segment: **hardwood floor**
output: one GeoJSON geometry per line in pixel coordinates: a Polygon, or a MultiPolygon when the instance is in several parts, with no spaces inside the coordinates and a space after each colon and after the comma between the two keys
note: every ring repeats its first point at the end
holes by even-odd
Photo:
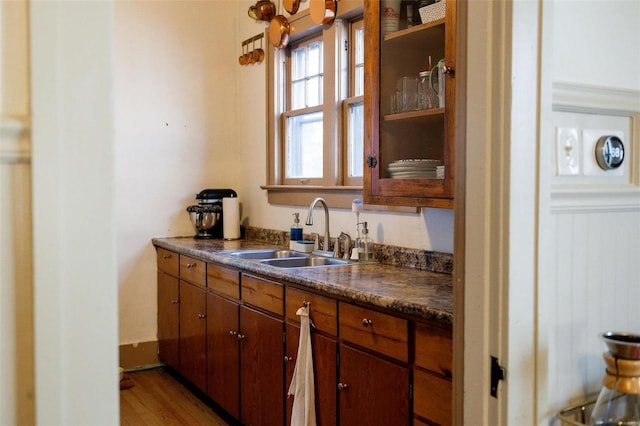
{"type": "Polygon", "coordinates": [[[133,381],[134,386],[120,391],[120,413],[121,425],[141,426],[166,425],[202,425],[225,426],[233,424],[216,413],[213,408],[197,396],[180,381],[167,371],[162,368],[126,373],[127,377],[133,381]]]}

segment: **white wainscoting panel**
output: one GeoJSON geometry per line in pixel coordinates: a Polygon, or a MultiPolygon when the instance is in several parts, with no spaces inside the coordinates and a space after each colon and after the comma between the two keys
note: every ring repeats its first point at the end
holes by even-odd
{"type": "Polygon", "coordinates": [[[623,211],[565,214],[553,214],[552,229],[540,231],[555,234],[554,259],[549,259],[554,263],[555,277],[555,294],[546,295],[548,306],[554,306],[549,323],[556,326],[549,331],[549,401],[566,401],[569,394],[573,403],[582,401],[600,391],[605,366],[601,356],[605,348],[598,335],[606,331],[626,331],[640,333],[640,315],[638,311],[640,300],[640,213],[623,211]]]}
{"type": "MultiPolygon", "coordinates": [[[[605,369],[602,357],[605,347],[599,336],[606,331],[640,332],[640,91],[611,89],[564,84],[553,84],[553,127],[558,128],[578,129],[578,135],[585,129],[605,129],[623,132],[625,147],[625,171],[618,175],[586,176],[581,168],[579,174],[559,176],[556,164],[558,151],[554,141],[541,141],[548,148],[540,170],[551,178],[548,211],[542,211],[540,234],[539,270],[545,282],[541,284],[545,290],[540,294],[541,324],[545,324],[543,348],[547,355],[547,399],[550,419],[561,408],[596,397],[601,387],[605,369]]],[[[550,424],[560,424],[556,418],[550,424]]]]}

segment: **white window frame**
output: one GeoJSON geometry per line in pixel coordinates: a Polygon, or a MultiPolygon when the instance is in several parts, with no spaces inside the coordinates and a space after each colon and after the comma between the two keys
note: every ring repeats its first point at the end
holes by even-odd
{"type": "Polygon", "coordinates": [[[261,187],[268,191],[268,198],[270,203],[294,205],[306,205],[311,195],[325,197],[332,207],[350,207],[352,199],[362,196],[362,179],[352,179],[344,178],[347,174],[345,131],[343,123],[345,119],[345,107],[352,99],[345,103],[349,94],[349,78],[346,71],[351,64],[345,41],[349,39],[350,23],[362,15],[362,1],[343,0],[338,11],[339,15],[332,25],[317,26],[312,23],[308,11],[303,11],[289,18],[291,31],[289,45],[293,45],[301,40],[311,37],[315,33],[322,37],[324,57],[323,102],[321,107],[323,114],[323,177],[318,179],[286,179],[284,172],[284,121],[287,116],[285,111],[286,99],[286,61],[287,49],[272,49],[267,56],[268,113],[267,122],[268,141],[267,152],[267,184],[261,187]]]}
{"type": "MultiPolygon", "coordinates": [[[[344,163],[343,169],[344,177],[343,185],[352,186],[363,186],[363,176],[355,177],[350,177],[348,172],[349,166],[348,160],[350,156],[348,134],[349,136],[349,117],[350,107],[355,104],[361,104],[364,108],[364,94],[355,96],[356,85],[355,75],[349,77],[349,86],[347,96],[342,102],[343,122],[343,128],[342,143],[344,163]]],[[[349,28],[350,34],[349,39],[355,46],[355,39],[356,29],[361,27],[364,28],[364,18],[351,21],[349,28]]],[[[348,53],[349,55],[349,70],[355,74],[356,64],[356,53],[355,48],[351,48],[348,53]]],[[[364,174],[364,157],[362,160],[364,174]]],[[[364,135],[364,125],[361,133],[364,135]]]]}

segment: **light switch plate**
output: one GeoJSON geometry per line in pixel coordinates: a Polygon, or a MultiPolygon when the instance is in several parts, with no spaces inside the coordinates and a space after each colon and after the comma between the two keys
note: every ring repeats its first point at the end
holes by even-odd
{"type": "Polygon", "coordinates": [[[579,129],[575,128],[558,127],[556,131],[556,176],[575,176],[580,174],[580,161],[581,157],[580,152],[580,134],[579,129]]]}

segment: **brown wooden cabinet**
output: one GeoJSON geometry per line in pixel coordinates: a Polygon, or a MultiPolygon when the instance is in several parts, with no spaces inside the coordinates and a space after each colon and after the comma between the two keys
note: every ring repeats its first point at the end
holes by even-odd
{"type": "Polygon", "coordinates": [[[444,18],[391,33],[381,34],[381,2],[377,0],[365,0],[365,93],[364,97],[365,119],[365,156],[364,191],[365,202],[370,204],[444,207],[449,208],[453,207],[454,187],[454,164],[455,98],[456,0],[446,0],[446,14],[444,18]],[[445,101],[443,107],[423,108],[412,107],[408,110],[398,107],[397,94],[401,86],[399,82],[403,77],[418,78],[420,72],[428,70],[430,56],[434,71],[439,60],[443,59],[446,66],[445,83],[445,101]],[[434,160],[444,167],[443,179],[424,161],[419,165],[414,161],[408,162],[403,160],[434,160]]]}
{"type": "Polygon", "coordinates": [[[207,269],[207,394],[225,410],[236,419],[240,419],[240,358],[238,334],[240,330],[239,319],[240,289],[240,271],[208,263],[207,269]]]}
{"type": "Polygon", "coordinates": [[[410,414],[410,371],[407,365],[409,351],[409,324],[407,320],[377,311],[343,302],[339,302],[339,334],[341,341],[339,352],[339,382],[337,386],[339,393],[339,416],[342,424],[386,425],[390,424],[405,425],[409,424],[410,414]],[[362,350],[351,345],[361,346],[362,350]]]}
{"type": "Polygon", "coordinates": [[[451,329],[444,325],[414,321],[378,308],[368,308],[284,283],[277,282],[158,248],[158,335],[160,359],[208,395],[222,408],[245,425],[289,425],[293,400],[286,397],[296,360],[300,329],[296,310],[305,303],[309,303],[313,325],[312,334],[317,420],[320,425],[343,424],[389,425],[451,424],[451,380],[452,372],[451,329]]]}
{"type": "MultiPolygon", "coordinates": [[[[313,324],[311,334],[314,369],[316,418],[319,425],[332,425],[337,424],[337,354],[338,350],[337,335],[337,301],[327,297],[293,288],[286,287],[286,341],[285,360],[286,372],[285,391],[287,391],[291,381],[296,361],[300,335],[299,318],[296,314],[297,310],[305,303],[309,303],[310,317],[313,324]]],[[[287,398],[286,425],[290,424],[292,406],[294,398],[287,398]]]]}
{"type": "Polygon", "coordinates": [[[180,349],[180,361],[178,371],[188,380],[201,390],[206,391],[206,347],[206,294],[204,290],[184,280],[180,280],[180,349]]]}
{"type": "Polygon", "coordinates": [[[158,313],[157,317],[158,325],[157,331],[158,345],[158,356],[161,361],[175,369],[179,367],[179,278],[179,254],[158,247],[157,252],[157,268],[158,292],[157,297],[158,313]]]}
{"type": "Polygon", "coordinates": [[[340,344],[339,392],[339,410],[340,424],[353,425],[357,424],[374,426],[399,425],[408,425],[410,417],[410,389],[409,368],[344,344],[340,344]]]}
{"type": "Polygon", "coordinates": [[[285,395],[284,380],[284,285],[247,274],[241,276],[241,296],[244,304],[240,307],[240,346],[241,412],[240,419],[243,424],[256,426],[261,425],[267,426],[284,424],[285,409],[284,404],[285,395]]]}
{"type": "Polygon", "coordinates": [[[158,356],[161,361],[175,369],[179,367],[179,296],[179,279],[159,270],[157,274],[158,284],[158,288],[157,303],[158,307],[157,320],[158,356]]]}
{"type": "Polygon", "coordinates": [[[207,296],[207,394],[225,410],[235,418],[240,418],[240,385],[239,342],[238,338],[239,324],[239,303],[210,292],[207,296]]]}
{"type": "Polygon", "coordinates": [[[241,413],[240,418],[243,424],[250,426],[267,426],[284,424],[284,372],[283,321],[264,313],[242,305],[240,309],[241,338],[240,351],[241,401],[241,413]]]}
{"type": "Polygon", "coordinates": [[[452,338],[451,329],[422,323],[416,323],[414,340],[415,342],[414,393],[413,408],[416,424],[425,419],[429,423],[441,425],[452,425],[452,338]]]}

